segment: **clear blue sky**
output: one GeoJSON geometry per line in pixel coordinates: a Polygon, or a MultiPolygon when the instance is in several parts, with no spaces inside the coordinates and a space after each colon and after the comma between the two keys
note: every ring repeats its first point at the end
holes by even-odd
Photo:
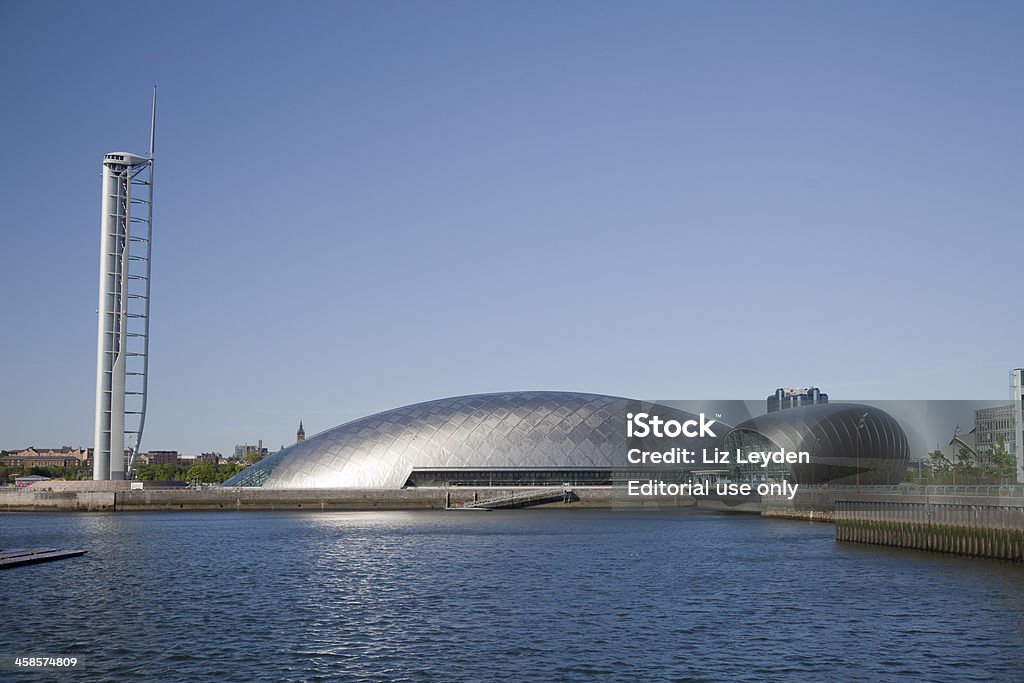
{"type": "Polygon", "coordinates": [[[0,2],[0,191],[3,238],[0,315],[0,448],[92,444],[101,155],[112,150],[146,151],[151,84],[159,84],[150,414],[144,448],[227,451],[236,443],[262,438],[272,448],[292,442],[300,418],[310,434],[371,412],[442,396],[502,390],[557,389],[664,398],[762,398],[778,386],[816,384],[835,398],[1004,398],[1009,368],[1023,364],[1020,278],[1024,207],[1024,4],[1012,2],[194,2],[0,2]]]}

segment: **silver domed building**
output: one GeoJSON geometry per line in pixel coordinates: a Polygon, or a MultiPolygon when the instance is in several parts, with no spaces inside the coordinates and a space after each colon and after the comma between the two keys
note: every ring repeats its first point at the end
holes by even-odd
{"type": "Polygon", "coordinates": [[[788,465],[789,480],[798,484],[820,484],[824,483],[877,485],[898,484],[903,478],[909,462],[909,444],[906,434],[896,419],[880,409],[867,405],[847,403],[830,403],[791,408],[769,413],[740,423],[725,438],[725,448],[730,451],[807,451],[811,462],[788,465]]]}
{"type": "MultiPolygon", "coordinates": [[[[603,395],[563,392],[509,392],[448,398],[398,408],[349,422],[316,435],[264,459],[229,479],[224,485],[272,488],[399,488],[409,486],[476,485],[604,485],[627,478],[643,478],[655,472],[663,481],[684,476],[680,465],[629,465],[626,455],[630,448],[661,450],[682,446],[694,450],[719,448],[729,427],[722,424],[715,438],[628,438],[626,413],[652,412],[652,403],[603,395]]],[[[698,418],[692,414],[658,404],[654,414],[681,422],[698,418]]]]}

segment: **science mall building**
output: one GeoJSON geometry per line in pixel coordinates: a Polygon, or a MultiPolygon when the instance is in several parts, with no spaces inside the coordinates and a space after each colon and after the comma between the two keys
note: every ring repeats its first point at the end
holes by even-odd
{"type": "MultiPolygon", "coordinates": [[[[275,489],[342,488],[396,489],[406,487],[483,486],[610,485],[628,480],[655,477],[664,481],[687,481],[707,465],[697,464],[632,464],[626,454],[633,450],[661,453],[683,445],[693,453],[748,450],[810,453],[810,462],[787,465],[770,473],[800,484],[833,483],[892,484],[901,481],[909,461],[908,439],[896,420],[883,411],[867,405],[835,403],[803,405],[752,418],[732,428],[717,422],[709,432],[688,437],[632,433],[626,426],[632,416],[643,413],[684,424],[697,424],[703,417],[660,404],[597,394],[537,391],[471,395],[419,403],[361,418],[317,434],[260,461],[226,481],[224,485],[275,489]]],[[[745,474],[739,466],[723,465],[725,472],[741,479],[745,474]]]]}

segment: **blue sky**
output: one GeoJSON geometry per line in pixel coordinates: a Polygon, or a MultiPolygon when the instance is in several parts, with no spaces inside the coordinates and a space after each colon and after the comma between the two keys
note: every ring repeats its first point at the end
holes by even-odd
{"type": "Polygon", "coordinates": [[[1024,208],[1024,4],[992,2],[638,2],[61,3],[0,1],[2,267],[0,277],[0,448],[91,443],[93,416],[100,159],[109,150],[146,150],[150,87],[159,84],[150,411],[144,448],[227,452],[233,444],[262,438],[272,448],[292,442],[300,418],[310,434],[371,412],[448,395],[515,389],[557,389],[664,398],[761,398],[779,386],[817,384],[834,399],[1003,398],[1009,368],[1024,364],[1019,279],[1024,208]]]}

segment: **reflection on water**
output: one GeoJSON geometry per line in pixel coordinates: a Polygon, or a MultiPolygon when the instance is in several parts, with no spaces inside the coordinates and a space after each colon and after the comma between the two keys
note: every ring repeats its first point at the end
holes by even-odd
{"type": "Polygon", "coordinates": [[[486,513],[231,513],[0,515],[0,547],[79,546],[91,551],[83,558],[5,571],[1,623],[4,654],[77,654],[85,659],[82,680],[411,680],[738,680],[823,680],[830,674],[844,680],[1019,680],[1024,663],[1024,569],[1017,565],[834,543],[832,526],[686,512],[515,511],[486,513]]]}

